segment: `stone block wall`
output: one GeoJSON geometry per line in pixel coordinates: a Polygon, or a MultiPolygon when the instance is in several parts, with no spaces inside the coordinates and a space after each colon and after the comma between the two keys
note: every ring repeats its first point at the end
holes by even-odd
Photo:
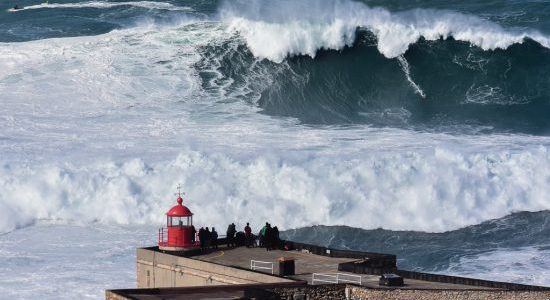
{"type": "Polygon", "coordinates": [[[394,289],[390,290],[374,289],[365,289],[365,288],[349,286],[350,292],[350,300],[407,300],[411,299],[422,300],[437,300],[441,299],[474,300],[550,300],[550,291],[492,291],[470,290],[414,290],[394,289]]]}
{"type": "Polygon", "coordinates": [[[291,300],[322,300],[341,299],[345,299],[345,290],[346,286],[343,284],[335,284],[331,285],[325,285],[309,286],[294,288],[280,288],[270,289],[268,290],[276,295],[276,297],[272,299],[291,300]]]}

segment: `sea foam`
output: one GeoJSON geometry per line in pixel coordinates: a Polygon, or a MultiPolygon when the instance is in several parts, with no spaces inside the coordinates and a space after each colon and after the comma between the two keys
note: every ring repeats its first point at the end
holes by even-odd
{"type": "Polygon", "coordinates": [[[337,225],[342,224],[355,227],[417,230],[433,232],[459,228],[522,210],[536,211],[550,208],[546,195],[550,178],[550,155],[545,147],[516,153],[505,151],[490,153],[461,153],[445,147],[437,147],[431,151],[414,151],[403,153],[373,153],[360,159],[336,159],[321,156],[299,159],[293,162],[261,155],[253,159],[244,160],[228,155],[188,150],[169,160],[149,164],[138,158],[119,163],[98,163],[81,166],[74,163],[26,167],[5,165],[0,171],[1,232],[5,232],[41,219],[49,219],[80,223],[99,222],[109,224],[162,224],[165,211],[175,203],[173,192],[176,185],[181,182],[186,192],[185,202],[196,215],[195,221],[201,225],[223,227],[230,222],[261,224],[268,220],[285,229],[315,224],[337,225]]]}

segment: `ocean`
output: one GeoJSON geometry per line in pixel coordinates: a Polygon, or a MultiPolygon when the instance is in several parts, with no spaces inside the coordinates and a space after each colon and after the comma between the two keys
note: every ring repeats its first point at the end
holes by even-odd
{"type": "Polygon", "coordinates": [[[550,44],[550,1],[536,0],[463,1],[407,0],[281,0],[53,1],[7,0],[0,2],[0,273],[0,298],[40,299],[104,298],[104,289],[135,287],[134,248],[156,243],[157,230],[165,221],[165,213],[175,202],[176,185],[183,186],[185,204],[193,211],[196,226],[215,226],[221,234],[232,221],[241,229],[247,221],[257,228],[267,221],[281,228],[287,238],[331,247],[398,254],[398,267],[413,270],[550,286],[550,44]]]}

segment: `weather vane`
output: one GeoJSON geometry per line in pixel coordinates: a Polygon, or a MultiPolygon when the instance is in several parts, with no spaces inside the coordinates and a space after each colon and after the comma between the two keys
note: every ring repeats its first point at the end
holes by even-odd
{"type": "Polygon", "coordinates": [[[178,192],[173,195],[175,195],[179,197],[181,197],[182,194],[185,195],[185,192],[182,193],[181,190],[181,184],[178,184],[177,187],[178,192]]]}

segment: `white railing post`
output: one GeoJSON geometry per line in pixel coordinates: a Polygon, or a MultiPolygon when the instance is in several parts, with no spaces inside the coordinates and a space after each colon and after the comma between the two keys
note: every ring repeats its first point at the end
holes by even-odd
{"type": "Polygon", "coordinates": [[[362,276],[350,274],[342,273],[312,273],[312,284],[315,284],[315,282],[322,282],[327,283],[336,284],[344,282],[357,284],[362,285],[362,276]]]}
{"type": "Polygon", "coordinates": [[[271,270],[271,273],[273,276],[274,272],[274,264],[273,262],[269,262],[261,261],[251,260],[251,268],[252,270],[261,269],[271,270]],[[270,267],[263,266],[260,264],[269,265],[270,267]]]}

